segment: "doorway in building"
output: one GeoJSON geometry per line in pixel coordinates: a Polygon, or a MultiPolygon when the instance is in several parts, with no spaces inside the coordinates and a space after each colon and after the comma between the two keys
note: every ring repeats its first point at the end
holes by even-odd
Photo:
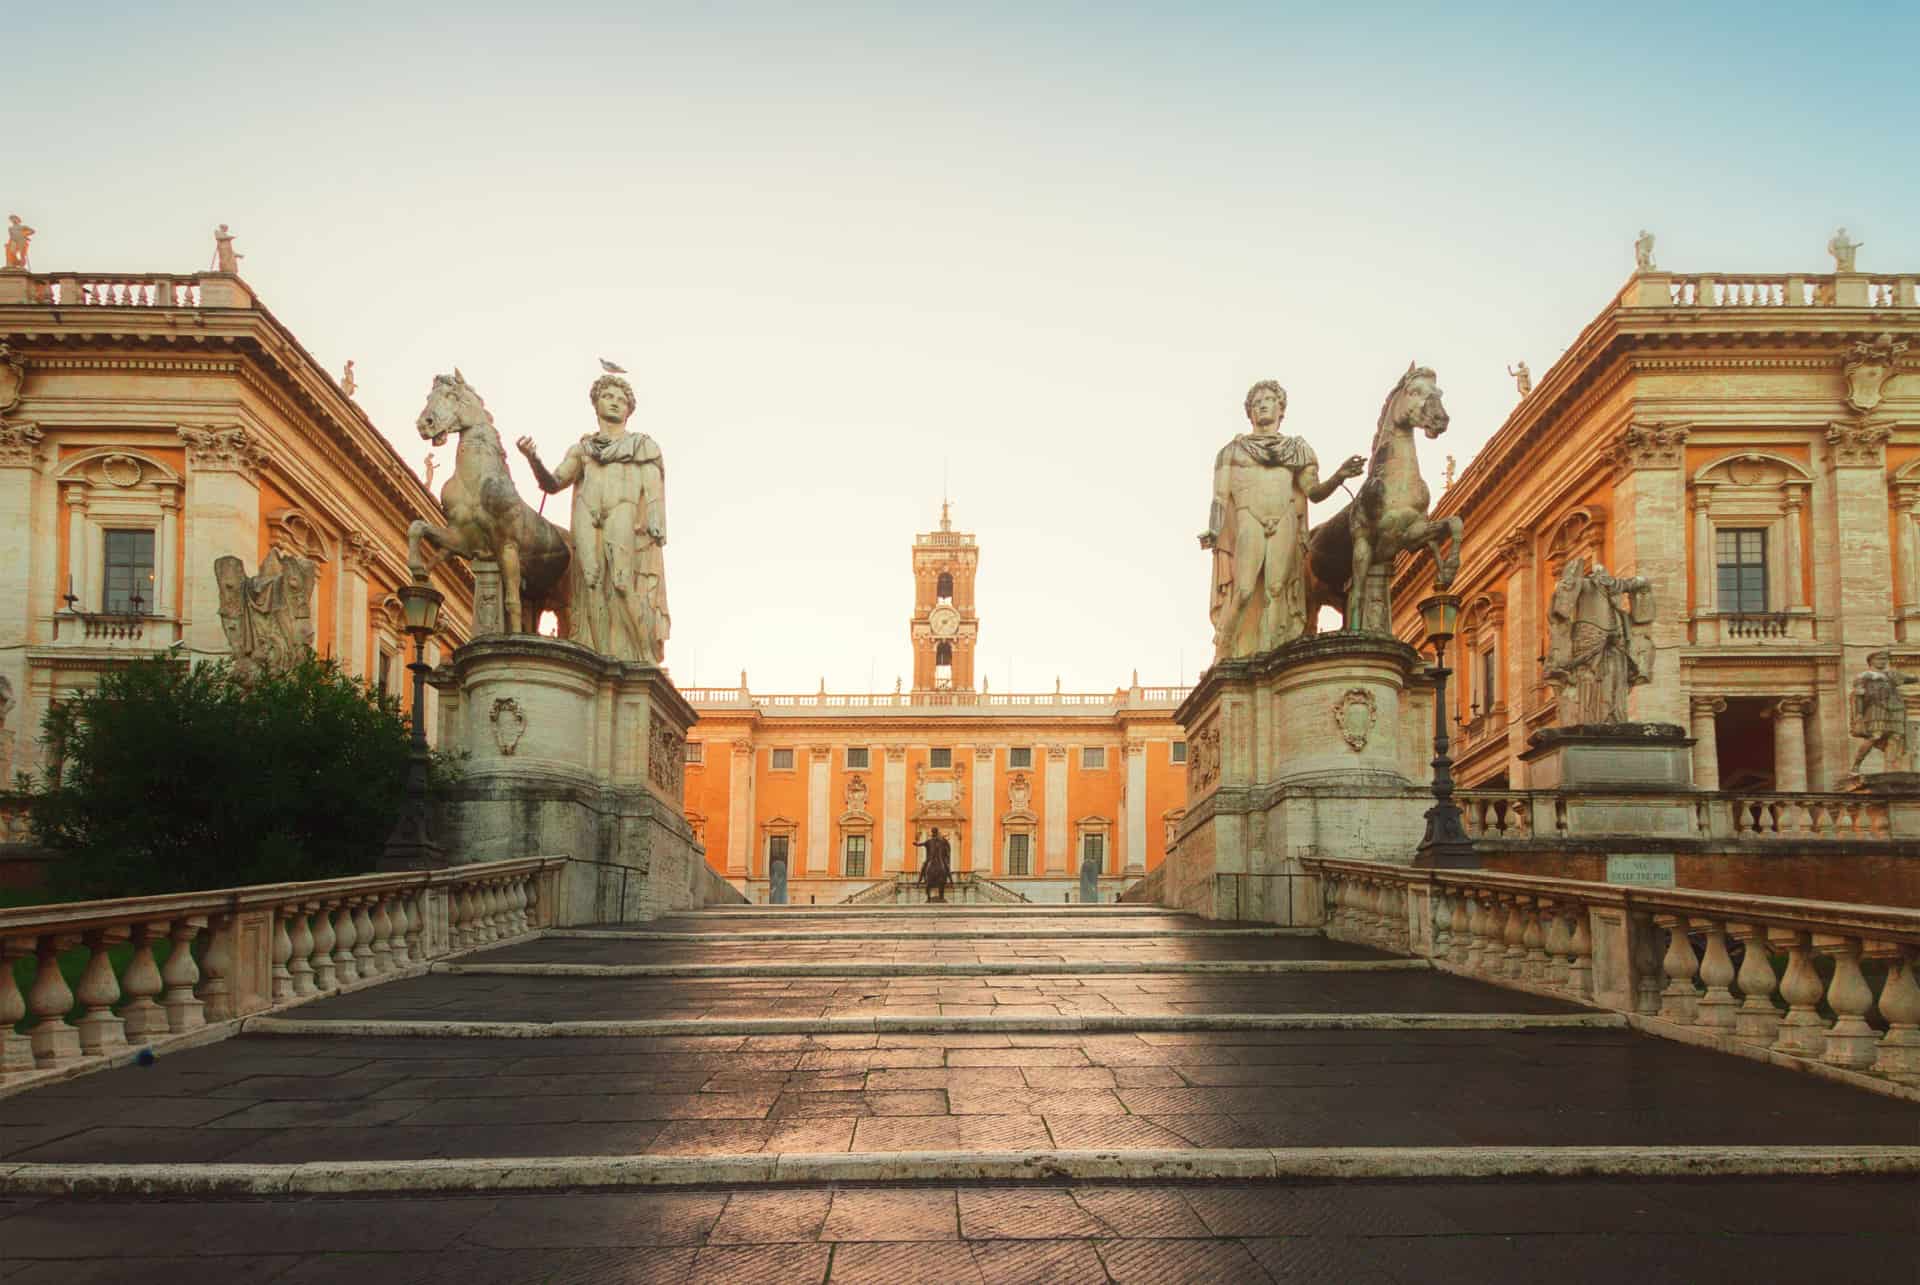
{"type": "Polygon", "coordinates": [[[783,905],[788,903],[788,882],[789,842],[786,834],[769,835],[768,850],[769,904],[783,905]]]}
{"type": "Polygon", "coordinates": [[[1720,787],[1723,791],[1772,791],[1775,787],[1774,728],[1765,711],[1775,698],[1757,697],[1726,697],[1726,710],[1715,716],[1715,731],[1720,787]]]}

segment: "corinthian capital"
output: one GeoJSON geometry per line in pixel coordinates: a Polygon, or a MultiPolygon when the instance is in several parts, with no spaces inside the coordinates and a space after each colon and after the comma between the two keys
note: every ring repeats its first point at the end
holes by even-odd
{"type": "Polygon", "coordinates": [[[182,426],[176,430],[186,446],[190,468],[203,471],[228,471],[250,476],[256,475],[267,463],[269,455],[265,446],[243,427],[182,426]]]}
{"type": "Polygon", "coordinates": [[[1884,423],[1853,423],[1837,422],[1830,425],[1826,439],[1832,451],[1833,461],[1837,466],[1858,467],[1882,467],[1884,463],[1884,448],[1891,434],[1890,428],[1884,423]]]}
{"type": "Polygon", "coordinates": [[[11,466],[31,466],[36,462],[43,433],[33,424],[21,422],[10,423],[0,422],[0,467],[11,466]]]}
{"type": "Polygon", "coordinates": [[[1625,472],[1647,468],[1675,468],[1682,464],[1688,429],[1680,425],[1656,421],[1635,421],[1626,428],[1608,451],[1617,472],[1625,472]]]}

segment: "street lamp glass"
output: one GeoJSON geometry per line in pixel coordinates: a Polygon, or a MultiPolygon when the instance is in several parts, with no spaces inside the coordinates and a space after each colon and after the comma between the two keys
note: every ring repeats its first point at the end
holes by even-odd
{"type": "Polygon", "coordinates": [[[1424,599],[1419,606],[1427,639],[1431,643],[1442,646],[1456,636],[1461,604],[1460,597],[1452,594],[1436,594],[1424,599]]]}
{"type": "Polygon", "coordinates": [[[406,630],[418,639],[425,639],[436,630],[443,597],[441,593],[424,584],[408,583],[399,588],[398,595],[401,599],[406,630]]]}

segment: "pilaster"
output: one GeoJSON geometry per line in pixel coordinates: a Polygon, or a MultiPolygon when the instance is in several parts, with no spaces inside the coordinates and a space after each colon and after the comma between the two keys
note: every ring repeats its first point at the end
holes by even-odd
{"type": "Polygon", "coordinates": [[[829,815],[829,795],[831,760],[831,747],[824,745],[809,747],[809,762],[806,843],[803,866],[809,875],[825,876],[828,872],[831,847],[829,815]]]}
{"type": "Polygon", "coordinates": [[[972,780],[972,812],[970,841],[962,857],[962,870],[991,872],[994,837],[995,772],[995,748],[988,746],[975,747],[972,780]]]}
{"type": "Polygon", "coordinates": [[[240,427],[182,426],[176,430],[186,448],[187,461],[184,515],[184,583],[182,596],[183,634],[192,653],[224,654],[228,649],[219,614],[218,587],[212,574],[213,562],[220,556],[237,556],[250,568],[259,562],[260,508],[258,478],[269,457],[263,444],[249,431],[240,427]]]}
{"type": "Polygon", "coordinates": [[[1046,750],[1046,763],[1042,804],[1044,823],[1044,871],[1049,876],[1067,873],[1069,816],[1067,746],[1050,744],[1046,750]]]}
{"type": "Polygon", "coordinates": [[[748,876],[748,856],[752,845],[755,817],[753,803],[753,777],[754,748],[750,740],[743,739],[730,742],[727,873],[731,876],[748,876]]]}
{"type": "Polygon", "coordinates": [[[1147,777],[1146,744],[1140,738],[1129,737],[1125,744],[1127,774],[1126,783],[1124,876],[1142,876],[1146,873],[1147,831],[1146,811],[1147,777]]]}
{"type": "Polygon", "coordinates": [[[886,746],[883,773],[883,839],[882,874],[889,874],[905,869],[905,833],[906,789],[905,746],[886,746]]]}
{"type": "Polygon", "coordinates": [[[1691,732],[1694,739],[1693,756],[1693,783],[1696,788],[1705,791],[1716,791],[1720,789],[1720,781],[1718,773],[1716,715],[1725,711],[1727,707],[1725,699],[1717,696],[1696,696],[1689,701],[1691,732]]]}
{"type": "Polygon", "coordinates": [[[1630,716],[1637,721],[1683,723],[1687,705],[1676,658],[1686,641],[1686,560],[1684,539],[1687,513],[1683,464],[1688,428],[1672,423],[1636,420],[1625,429],[1611,450],[1616,470],[1613,513],[1616,571],[1641,576],[1653,585],[1655,614],[1651,630],[1653,657],[1651,681],[1633,689],[1629,699],[1630,716]]]}

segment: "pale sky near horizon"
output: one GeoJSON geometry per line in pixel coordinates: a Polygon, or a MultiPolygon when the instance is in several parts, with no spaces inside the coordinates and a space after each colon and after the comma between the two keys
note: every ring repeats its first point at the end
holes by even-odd
{"type": "Polygon", "coordinates": [[[1826,238],[1845,223],[1868,270],[1920,271],[1920,169],[1910,161],[1920,10],[1860,5],[1620,5],[1600,14],[1536,5],[1366,6],[1175,4],[328,6],[325,11],[115,3],[16,10],[8,16],[7,153],[0,203],[35,227],[36,270],[187,271],[208,266],[215,223],[231,223],[247,281],[328,369],[355,358],[360,403],[417,469],[427,450],[412,428],[434,374],[461,366],[509,438],[531,434],[550,462],[594,424],[586,393],[603,355],[626,366],[668,467],[670,666],[679,684],[733,685],[744,667],[756,691],[885,690],[910,669],[911,536],[936,525],[944,476],[957,526],[979,536],[980,671],[996,690],[1094,690],[1191,680],[1210,658],[1202,529],[1214,451],[1239,430],[1247,385],[1273,376],[1290,390],[1286,429],[1309,439],[1327,468],[1366,446],[1383,395],[1411,359],[1436,368],[1453,420],[1447,437],[1419,445],[1435,488],[1448,452],[1464,466],[1517,400],[1506,364],[1525,358],[1539,378],[1625,280],[1640,227],[1656,232],[1660,266],[1683,271],[1830,271],[1826,238]]]}

